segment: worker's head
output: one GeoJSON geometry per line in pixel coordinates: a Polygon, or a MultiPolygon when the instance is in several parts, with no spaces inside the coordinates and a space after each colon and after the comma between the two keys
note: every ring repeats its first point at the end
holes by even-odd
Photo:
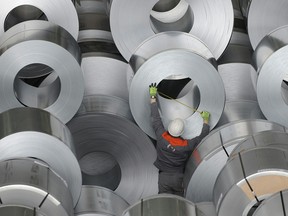
{"type": "Polygon", "coordinates": [[[174,137],[178,137],[182,135],[184,132],[184,121],[182,119],[178,118],[177,118],[173,120],[169,123],[168,127],[168,131],[170,135],[174,137]]]}

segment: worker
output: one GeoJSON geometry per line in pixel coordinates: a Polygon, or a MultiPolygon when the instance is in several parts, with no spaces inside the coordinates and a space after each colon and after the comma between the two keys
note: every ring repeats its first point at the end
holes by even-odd
{"type": "Polygon", "coordinates": [[[168,193],[178,195],[184,197],[183,178],[186,164],[192,152],[205,136],[209,133],[210,129],[209,123],[210,113],[206,111],[201,111],[201,116],[203,119],[203,127],[200,135],[195,137],[191,139],[186,140],[180,137],[183,133],[185,124],[183,120],[179,118],[177,118],[171,121],[168,126],[168,131],[166,131],[164,127],[158,110],[158,106],[156,97],[157,93],[157,88],[156,83],[152,83],[149,87],[150,99],[151,105],[151,109],[152,125],[156,135],[156,144],[157,158],[154,164],[159,170],[158,189],[158,193],[168,193]]]}

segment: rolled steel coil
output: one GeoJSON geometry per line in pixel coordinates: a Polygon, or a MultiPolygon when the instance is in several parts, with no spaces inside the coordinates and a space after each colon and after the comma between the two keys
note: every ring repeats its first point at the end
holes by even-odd
{"type": "Polygon", "coordinates": [[[184,177],[185,197],[195,203],[200,202],[213,201],[213,190],[217,177],[224,166],[232,150],[241,142],[247,139],[249,136],[262,131],[286,131],[286,128],[279,124],[259,119],[249,119],[245,120],[240,120],[229,123],[217,128],[204,138],[191,155],[187,163],[184,177]]]}
{"type": "MultiPolygon", "coordinates": [[[[48,20],[50,22],[62,27],[73,36],[76,41],[78,36],[79,30],[79,25],[77,13],[74,5],[71,0],[42,0],[44,1],[31,0],[24,2],[20,0],[15,0],[17,1],[2,2],[0,8],[0,37],[2,36],[5,31],[4,31],[5,22],[8,22],[7,18],[9,14],[13,9],[23,5],[28,6],[33,6],[40,10],[44,13],[48,20]],[[65,10],[62,9],[65,8],[65,10]]],[[[23,20],[19,20],[20,23],[23,20]]]]}
{"type": "Polygon", "coordinates": [[[288,206],[287,208],[288,202],[288,191],[286,190],[284,190],[273,194],[269,197],[263,201],[261,203],[257,208],[254,213],[253,215],[256,216],[266,216],[275,215],[284,216],[286,215],[288,211],[288,206]]]}
{"type": "Polygon", "coordinates": [[[110,215],[108,216],[121,216],[125,209],[129,208],[129,204],[121,197],[111,190],[102,187],[94,186],[83,185],[82,188],[81,195],[78,203],[76,207],[75,208],[75,215],[80,216],[87,216],[91,215],[104,216],[110,215]]]}
{"type": "MultiPolygon", "coordinates": [[[[185,50],[176,49],[174,50],[167,50],[153,56],[140,67],[132,80],[129,91],[129,101],[132,114],[136,122],[143,131],[151,137],[155,139],[155,133],[152,127],[150,119],[150,104],[148,87],[152,83],[160,83],[160,81],[170,76],[177,75],[181,75],[192,79],[198,87],[200,92],[201,98],[198,108],[200,111],[205,110],[209,111],[211,115],[210,123],[211,129],[216,125],[223,111],[225,99],[225,93],[223,83],[217,71],[213,65],[201,56],[196,53],[185,50]]],[[[186,119],[186,128],[190,128],[186,132],[187,136],[184,138],[191,138],[196,136],[190,133],[200,132],[203,124],[203,121],[199,113],[195,112],[193,115],[186,119]]],[[[166,119],[162,119],[164,123],[166,119]]],[[[163,125],[166,127],[169,125],[163,125]]]]}
{"type": "Polygon", "coordinates": [[[15,211],[19,215],[22,211],[22,216],[28,211],[24,206],[36,211],[44,215],[73,216],[73,201],[67,184],[65,180],[52,170],[43,162],[36,159],[26,158],[22,158],[20,159],[13,159],[0,162],[0,188],[1,206],[0,211],[15,211]],[[18,206],[17,210],[16,210],[10,206],[18,206]],[[22,206],[22,208],[18,207],[22,206]]]}
{"type": "MultiPolygon", "coordinates": [[[[187,0],[186,2],[189,6],[185,16],[183,16],[180,23],[168,30],[173,32],[173,28],[180,32],[179,25],[190,24],[188,27],[183,27],[184,30],[197,37],[206,44],[217,60],[225,49],[231,36],[233,25],[233,10],[231,1],[226,0],[210,1],[187,0]]],[[[119,1],[112,1],[110,12],[110,24],[111,30],[115,43],[123,57],[128,61],[138,46],[146,39],[155,34],[155,31],[151,26],[150,14],[154,6],[158,2],[155,0],[144,1],[138,0],[136,1],[123,0],[119,1]],[[135,31],[136,28],[140,31],[135,31]]],[[[157,24],[161,27],[161,22],[157,24]]],[[[154,28],[157,28],[157,25],[154,28]]]]}
{"type": "Polygon", "coordinates": [[[254,211],[255,206],[259,205],[259,202],[265,199],[273,194],[282,190],[288,189],[288,177],[287,154],[287,150],[276,149],[270,146],[268,147],[255,148],[239,153],[231,157],[227,162],[219,174],[216,181],[214,188],[213,198],[217,214],[222,216],[239,215],[251,215],[251,211],[254,211]]]}
{"type": "MultiPolygon", "coordinates": [[[[48,66],[54,70],[59,77],[61,85],[59,95],[55,102],[45,109],[57,117],[66,124],[76,113],[82,101],[84,92],[84,85],[83,76],[79,62],[81,61],[80,56],[80,49],[77,43],[65,30],[60,27],[45,21],[26,21],[15,26],[5,33],[1,39],[0,54],[1,52],[0,64],[2,69],[0,74],[1,82],[3,89],[0,93],[0,100],[2,101],[0,107],[1,112],[5,111],[12,108],[24,106],[18,100],[14,92],[17,86],[14,88],[15,80],[19,71],[27,66],[35,64],[40,64],[48,66]]],[[[29,69],[26,71],[30,77],[44,74],[38,74],[38,70],[34,71],[29,69]]],[[[24,88],[19,90],[25,91],[24,88]]]]}
{"type": "Polygon", "coordinates": [[[288,21],[287,7],[288,9],[288,3],[284,0],[266,1],[264,2],[260,0],[241,0],[240,2],[242,11],[244,15],[247,19],[247,27],[250,40],[252,46],[254,50],[262,39],[271,32],[280,27],[288,24],[287,19],[288,21]]]}
{"type": "MultiPolygon", "coordinates": [[[[124,198],[130,204],[146,196],[156,194],[158,190],[157,187],[158,171],[153,164],[156,158],[156,151],[151,141],[140,128],[128,119],[115,115],[93,112],[88,113],[75,116],[68,124],[76,144],[76,154],[79,161],[86,155],[93,153],[104,153],[110,155],[117,163],[121,172],[120,180],[117,186],[116,177],[114,177],[109,183],[114,186],[116,184],[115,193],[124,198]]],[[[83,175],[83,184],[90,182],[91,185],[98,180],[96,175],[83,175]]],[[[96,169],[103,169],[95,163],[90,164],[96,169]]],[[[109,179],[104,179],[106,186],[109,179]]]]}
{"type": "Polygon", "coordinates": [[[253,61],[257,70],[259,75],[257,82],[257,96],[260,107],[263,113],[268,120],[276,122],[281,124],[287,127],[288,123],[287,118],[283,117],[288,115],[288,111],[287,106],[288,102],[287,82],[288,80],[286,68],[287,68],[287,63],[286,57],[288,49],[288,41],[286,37],[288,30],[288,26],[282,26],[269,34],[261,41],[257,47],[253,56],[253,61]]]}
{"type": "Polygon", "coordinates": [[[0,114],[0,128],[2,128],[0,132],[0,152],[1,150],[0,160],[5,160],[17,158],[28,157],[36,158],[46,163],[65,180],[72,195],[73,199],[73,203],[75,206],[80,195],[82,179],[81,178],[81,173],[79,164],[74,154],[74,145],[72,140],[72,136],[69,130],[62,122],[46,111],[35,108],[14,108],[0,114]]]}
{"type": "Polygon", "coordinates": [[[158,194],[160,195],[156,195],[144,198],[137,202],[132,205],[124,211],[123,216],[134,216],[145,215],[149,214],[151,216],[173,216],[177,215],[182,216],[206,216],[200,210],[196,208],[195,204],[184,198],[176,195],[170,194],[158,194]]]}

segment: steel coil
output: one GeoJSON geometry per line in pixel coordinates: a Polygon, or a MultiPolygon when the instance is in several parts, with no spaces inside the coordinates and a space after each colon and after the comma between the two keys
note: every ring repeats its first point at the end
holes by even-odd
{"type": "Polygon", "coordinates": [[[258,120],[252,120],[248,119],[246,120],[241,120],[229,123],[215,129],[206,136],[193,152],[187,163],[184,178],[184,185],[186,190],[185,197],[195,203],[199,202],[212,201],[213,199],[213,190],[217,177],[224,166],[232,150],[241,142],[246,139],[251,135],[258,132],[275,130],[276,131],[287,131],[282,125],[264,120],[256,119],[258,120]]]}
{"type": "Polygon", "coordinates": [[[268,216],[275,215],[284,216],[287,214],[288,210],[287,203],[288,205],[288,190],[284,190],[273,194],[268,198],[261,202],[261,203],[255,211],[253,215],[256,216],[268,216]]]}
{"type": "Polygon", "coordinates": [[[282,118],[288,115],[288,111],[287,107],[288,101],[287,83],[288,79],[286,68],[288,63],[286,57],[288,50],[288,41],[286,37],[288,30],[288,26],[283,26],[265,37],[259,44],[255,51],[253,58],[254,62],[259,74],[257,82],[257,96],[261,110],[267,119],[281,124],[287,127],[288,123],[287,118],[282,118]]]}
{"type": "Polygon", "coordinates": [[[200,210],[196,208],[195,204],[194,204],[188,200],[179,196],[170,194],[158,194],[160,195],[156,195],[144,198],[137,202],[132,205],[124,211],[123,216],[137,216],[141,215],[158,216],[173,216],[177,215],[182,216],[206,216],[200,210]]]}
{"type": "Polygon", "coordinates": [[[218,176],[215,184],[213,198],[217,214],[222,216],[241,215],[251,215],[251,213],[260,202],[273,194],[282,190],[288,189],[288,175],[287,152],[280,149],[276,149],[272,147],[262,147],[260,148],[256,148],[245,151],[231,157],[221,171],[218,176]]]}
{"type": "MultiPolygon", "coordinates": [[[[211,113],[210,123],[211,129],[216,125],[223,111],[225,98],[224,87],[221,78],[213,65],[201,56],[187,50],[182,50],[176,49],[174,50],[170,50],[164,51],[155,55],[145,62],[138,70],[131,82],[129,93],[129,101],[132,114],[136,122],[143,131],[151,137],[155,139],[155,133],[152,127],[150,119],[150,110],[149,93],[148,88],[151,83],[157,83],[170,76],[177,75],[181,75],[192,79],[197,86],[198,86],[201,98],[198,108],[199,111],[206,110],[211,113]]],[[[200,133],[203,124],[203,120],[198,112],[194,112],[196,113],[186,119],[186,128],[190,128],[184,132],[188,135],[184,138],[192,138],[191,133],[200,133]]]]}
{"type": "Polygon", "coordinates": [[[91,216],[89,215],[105,216],[109,215],[110,216],[121,216],[125,209],[126,209],[130,206],[129,205],[123,198],[119,196],[114,192],[113,191],[106,188],[95,186],[91,186],[83,185],[82,188],[81,195],[78,203],[76,207],[75,208],[75,215],[80,216],[91,216]]]}
{"type": "MultiPolygon", "coordinates": [[[[0,11],[0,21],[1,25],[0,30],[0,36],[2,36],[5,31],[4,27],[6,22],[8,22],[7,18],[10,12],[14,9],[21,6],[33,6],[35,7],[45,14],[49,22],[53,23],[64,28],[68,32],[77,40],[78,35],[79,31],[79,26],[78,17],[74,6],[71,0],[45,0],[41,1],[33,0],[26,1],[24,2],[20,0],[14,0],[16,1],[1,2],[0,11]],[[65,10],[62,9],[65,8],[65,10]]],[[[20,23],[23,20],[19,20],[20,23]]],[[[25,19],[25,12],[24,15],[25,19]]]]}
{"type": "Polygon", "coordinates": [[[0,122],[1,126],[0,137],[0,152],[1,150],[0,160],[5,160],[17,158],[28,157],[36,158],[46,163],[65,180],[69,188],[73,198],[73,203],[75,206],[79,198],[81,189],[81,173],[78,161],[73,153],[74,151],[74,146],[71,134],[67,127],[59,120],[46,111],[34,108],[14,108],[0,114],[0,122]]]}
{"type": "MultiPolygon", "coordinates": [[[[6,206],[25,206],[31,209],[37,209],[38,212],[44,215],[73,216],[73,201],[68,186],[64,180],[44,163],[36,159],[27,158],[23,159],[17,159],[0,162],[0,185],[1,207],[6,206]]],[[[21,211],[23,211],[23,207],[21,211]]]]}
{"type": "Polygon", "coordinates": [[[271,32],[280,27],[288,24],[287,20],[288,18],[287,10],[288,6],[288,3],[284,0],[267,1],[263,2],[262,0],[240,0],[242,10],[247,19],[247,27],[250,40],[252,46],[254,50],[262,39],[271,32]]]}
{"type": "MultiPolygon", "coordinates": [[[[79,64],[80,60],[80,50],[77,42],[60,27],[45,21],[26,21],[15,26],[8,31],[1,39],[2,42],[0,52],[1,53],[0,64],[2,69],[0,75],[1,85],[3,89],[0,93],[0,100],[2,101],[0,107],[1,112],[5,111],[12,108],[23,106],[15,95],[15,91],[19,85],[14,81],[17,77],[18,72],[23,68],[28,67],[34,64],[40,64],[51,67],[59,76],[61,87],[56,101],[45,109],[57,117],[65,123],[69,121],[76,113],[83,99],[84,87],[83,75],[79,64]]],[[[20,89],[24,95],[27,89],[20,89]]],[[[29,75],[32,71],[28,69],[27,71],[29,75]]],[[[36,74],[39,72],[36,69],[36,74]]]]}
{"type": "Polygon", "coordinates": [[[88,173],[83,176],[83,184],[91,184],[100,186],[104,184],[108,188],[115,187],[115,193],[127,200],[130,204],[146,196],[156,194],[158,190],[157,186],[158,174],[158,170],[154,167],[153,163],[156,159],[156,151],[151,141],[141,129],[128,119],[114,115],[94,112],[89,112],[85,114],[78,115],[69,122],[68,126],[72,133],[76,146],[76,154],[79,161],[83,160],[87,156],[91,155],[92,161],[87,164],[97,171],[101,169],[101,174],[106,170],[109,174],[112,168],[112,178],[101,178],[100,174],[95,175],[88,173]],[[111,156],[105,165],[110,164],[109,169],[102,171],[101,163],[94,163],[98,160],[97,153],[101,154],[105,156],[111,156]],[[115,164],[120,168],[113,170],[115,164]],[[96,153],[96,157],[92,156],[96,153]]]}
{"type": "MultiPolygon", "coordinates": [[[[231,36],[233,25],[233,10],[231,0],[206,1],[188,0],[185,2],[189,5],[185,15],[180,20],[181,22],[172,23],[169,31],[181,31],[182,26],[182,30],[196,36],[206,44],[217,60],[225,49],[231,36]]],[[[123,57],[128,61],[138,46],[145,40],[156,33],[162,32],[160,30],[156,31],[157,27],[160,29],[163,24],[165,29],[169,28],[159,21],[155,23],[154,27],[151,27],[152,20],[151,22],[150,14],[154,6],[158,2],[155,0],[143,1],[139,0],[135,1],[125,0],[119,1],[112,1],[110,12],[110,22],[111,30],[115,43],[123,57]],[[136,28],[140,31],[135,31],[136,28]]]]}

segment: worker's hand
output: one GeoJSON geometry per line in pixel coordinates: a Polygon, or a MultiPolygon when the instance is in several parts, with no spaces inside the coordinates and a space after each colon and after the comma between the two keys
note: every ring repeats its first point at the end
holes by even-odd
{"type": "Polygon", "coordinates": [[[153,84],[152,82],[150,86],[149,84],[149,90],[150,96],[151,98],[155,98],[157,93],[157,88],[156,83],[153,84]]]}
{"type": "Polygon", "coordinates": [[[202,119],[203,117],[204,123],[208,124],[210,117],[210,113],[207,111],[202,111],[201,114],[202,119]]]}

